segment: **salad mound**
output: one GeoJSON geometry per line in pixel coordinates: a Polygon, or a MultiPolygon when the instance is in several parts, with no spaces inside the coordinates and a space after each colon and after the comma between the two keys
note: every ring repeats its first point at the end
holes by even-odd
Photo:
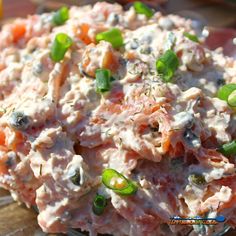
{"type": "Polygon", "coordinates": [[[26,19],[18,19],[1,27],[0,36],[0,186],[9,190],[15,200],[38,208],[38,221],[43,231],[53,233],[66,233],[70,229],[80,229],[93,235],[102,234],[111,234],[117,236],[214,235],[223,231],[227,227],[236,227],[236,177],[235,173],[236,135],[235,107],[236,103],[236,60],[223,55],[218,51],[211,51],[204,47],[204,38],[197,36],[191,21],[175,15],[164,16],[140,2],[136,2],[125,12],[120,5],[100,2],[92,6],[62,8],[55,12],[30,16],[26,19]],[[176,216],[182,218],[196,217],[226,219],[215,225],[171,225],[169,220],[176,216]]]}

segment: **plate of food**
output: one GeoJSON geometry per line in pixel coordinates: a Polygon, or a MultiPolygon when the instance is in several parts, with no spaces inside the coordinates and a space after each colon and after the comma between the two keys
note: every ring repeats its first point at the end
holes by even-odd
{"type": "MultiPolygon", "coordinates": [[[[236,226],[236,177],[235,173],[236,137],[236,121],[235,117],[236,97],[236,62],[235,58],[224,55],[221,50],[211,50],[206,45],[206,35],[196,33],[191,20],[173,14],[164,15],[141,2],[135,2],[125,11],[121,5],[103,2],[99,2],[94,5],[63,7],[54,12],[20,18],[2,26],[0,33],[0,151],[0,186],[11,193],[11,197],[4,195],[0,200],[0,206],[10,204],[13,200],[35,210],[38,224],[44,233],[75,235],[88,234],[92,236],[100,234],[119,236],[147,236],[206,235],[213,236],[226,234],[228,230],[236,226]]],[[[0,233],[0,235],[35,235],[35,233],[25,233],[23,228],[19,234],[0,233]]],[[[30,218],[25,218],[25,223],[30,222],[30,218]]]]}

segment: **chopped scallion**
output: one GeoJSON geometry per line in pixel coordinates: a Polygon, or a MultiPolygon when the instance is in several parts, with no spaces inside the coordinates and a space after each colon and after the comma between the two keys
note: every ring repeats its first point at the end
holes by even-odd
{"type": "Polygon", "coordinates": [[[194,42],[200,43],[199,42],[199,40],[197,36],[189,33],[188,32],[184,32],[183,35],[190,40],[194,42]]]}
{"type": "Polygon", "coordinates": [[[69,18],[69,11],[67,7],[63,7],[61,8],[57,11],[54,14],[53,19],[53,23],[56,25],[63,25],[69,18]]]}
{"type": "Polygon", "coordinates": [[[231,155],[235,155],[236,153],[236,140],[233,141],[229,143],[227,143],[221,146],[218,150],[220,152],[224,155],[227,156],[231,155]]]}
{"type": "Polygon", "coordinates": [[[235,90],[236,90],[236,84],[232,84],[234,83],[230,84],[227,84],[223,86],[218,90],[217,97],[222,100],[228,101],[228,98],[231,93],[235,90]]]}
{"type": "Polygon", "coordinates": [[[236,107],[236,90],[235,90],[229,95],[228,100],[228,104],[232,107],[236,107]]]}
{"type": "Polygon", "coordinates": [[[63,33],[58,33],[60,34],[57,34],[52,45],[51,52],[51,57],[53,61],[57,62],[61,61],[64,57],[64,56],[67,51],[71,46],[73,42],[71,38],[67,35],[63,33]]]}
{"type": "Polygon", "coordinates": [[[99,42],[103,40],[108,42],[111,43],[114,48],[118,48],[122,46],[123,44],[123,39],[122,34],[120,30],[116,28],[111,28],[113,29],[104,32],[98,33],[96,36],[96,41],[99,42]]]}
{"type": "Polygon", "coordinates": [[[113,169],[107,169],[103,171],[102,176],[102,181],[104,185],[108,188],[121,195],[132,195],[136,193],[138,189],[137,185],[115,170],[113,169]]]}
{"type": "Polygon", "coordinates": [[[179,65],[179,61],[177,56],[174,51],[170,50],[167,50],[156,62],[156,66],[157,72],[161,75],[164,82],[170,82],[173,76],[179,65]]]}
{"type": "Polygon", "coordinates": [[[103,93],[109,91],[111,87],[111,74],[110,70],[106,69],[97,69],[96,72],[96,91],[99,93],[103,93]]]}
{"type": "Polygon", "coordinates": [[[137,14],[142,14],[146,16],[147,18],[151,18],[154,14],[154,11],[146,5],[143,3],[139,1],[136,2],[135,1],[133,5],[135,10],[137,14]]]}
{"type": "Polygon", "coordinates": [[[101,195],[97,194],[93,201],[93,207],[92,207],[94,214],[98,215],[102,215],[104,211],[106,206],[107,206],[107,201],[105,197],[101,195]]]}

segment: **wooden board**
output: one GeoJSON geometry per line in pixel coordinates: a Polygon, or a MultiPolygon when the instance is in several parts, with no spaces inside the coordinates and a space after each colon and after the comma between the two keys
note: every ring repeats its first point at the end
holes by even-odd
{"type": "MultiPolygon", "coordinates": [[[[0,202],[0,236],[63,236],[63,234],[47,234],[43,233],[37,223],[37,216],[36,212],[31,209],[27,209],[24,205],[19,205],[19,204],[15,202],[7,203],[3,205],[1,205],[1,199],[0,202]]],[[[7,196],[10,197],[9,192],[0,188],[0,199],[7,196]]],[[[236,235],[236,231],[232,230],[228,231],[224,236],[234,236],[236,235]]],[[[83,234],[78,235],[85,236],[84,232],[83,234]]],[[[73,235],[75,234],[70,234],[73,235]]]]}
{"type": "Polygon", "coordinates": [[[4,235],[24,236],[28,236],[32,235],[33,236],[36,232],[40,232],[40,229],[37,223],[37,214],[23,206],[18,205],[12,198],[12,203],[10,196],[8,192],[2,189],[0,189],[0,199],[2,199],[0,202],[0,235],[4,235]],[[4,201],[6,201],[5,203],[4,205],[4,201]]]}

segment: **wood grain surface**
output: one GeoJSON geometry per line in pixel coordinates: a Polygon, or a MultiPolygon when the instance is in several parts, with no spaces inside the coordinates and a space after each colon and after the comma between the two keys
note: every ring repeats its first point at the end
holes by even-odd
{"type": "MultiPolygon", "coordinates": [[[[18,203],[14,202],[5,203],[5,205],[2,200],[0,206],[0,235],[3,236],[8,235],[27,236],[34,235],[34,234],[39,228],[36,218],[37,218],[37,214],[35,213],[31,210],[25,208],[25,207],[18,205],[18,203]]],[[[8,192],[2,189],[0,189],[0,199],[5,199],[6,196],[10,196],[8,192]]]]}
{"type": "MultiPolygon", "coordinates": [[[[20,205],[11,199],[8,192],[0,188],[0,236],[39,236],[46,235],[40,229],[37,223],[37,213],[31,209],[27,209],[24,205],[20,205]]],[[[193,12],[204,18],[204,19],[209,25],[217,27],[224,27],[228,26],[236,28],[236,10],[235,8],[208,2],[204,0],[170,0],[162,6],[163,11],[167,13],[181,13],[182,11],[193,12]]],[[[3,0],[3,14],[4,20],[15,17],[24,17],[29,14],[33,14],[38,11],[41,11],[42,6],[35,4],[42,0],[33,0],[34,2],[27,0],[3,0]]],[[[50,0],[48,1],[44,1],[44,7],[52,10],[58,7],[63,0],[54,1],[50,0]]],[[[224,236],[236,236],[236,231],[231,230],[224,236]]],[[[76,1],[74,0],[63,1],[67,3],[76,1]]],[[[85,3],[86,0],[81,0],[80,3],[85,3]]],[[[90,2],[94,2],[94,0],[88,0],[90,2]]]]}

